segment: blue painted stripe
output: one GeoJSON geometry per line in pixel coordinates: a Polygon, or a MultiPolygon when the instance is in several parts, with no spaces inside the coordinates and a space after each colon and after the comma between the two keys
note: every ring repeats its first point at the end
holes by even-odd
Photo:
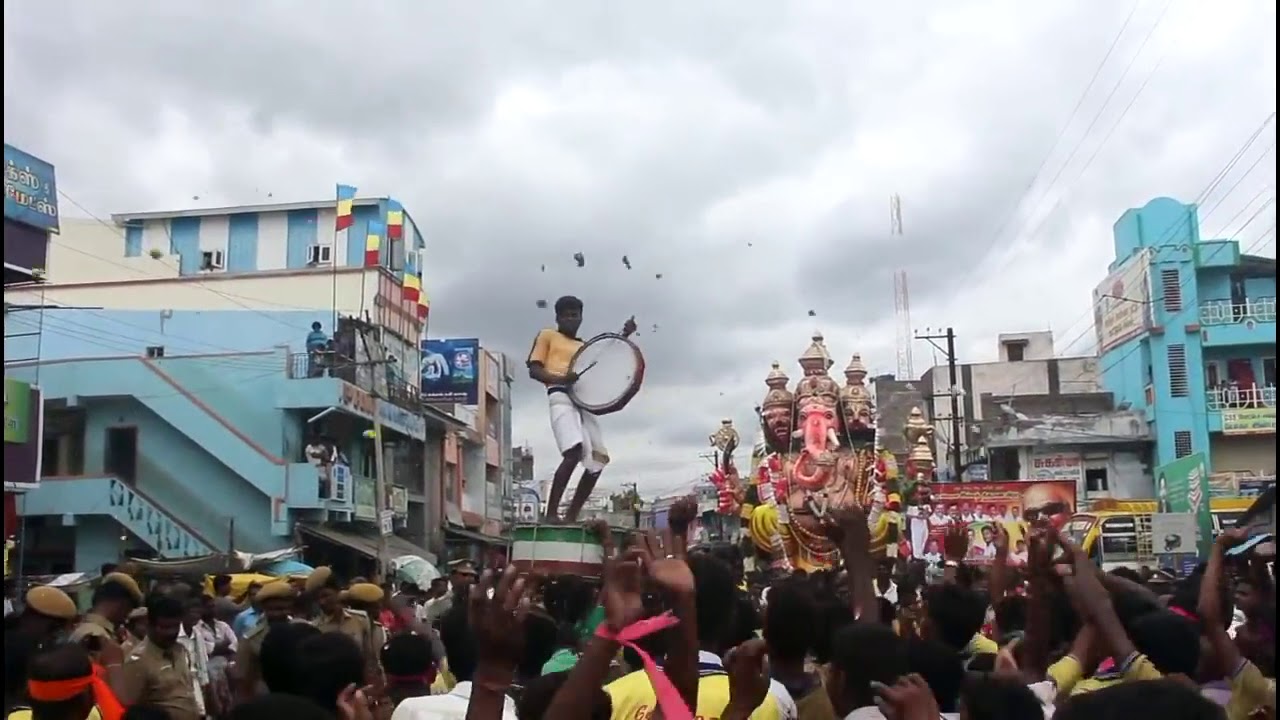
{"type": "Polygon", "coordinates": [[[307,264],[307,252],[309,247],[317,243],[318,233],[318,211],[315,209],[291,210],[287,216],[287,232],[286,267],[290,269],[306,268],[307,264]]]}
{"type": "Polygon", "coordinates": [[[143,235],[143,227],[141,222],[135,221],[130,221],[125,228],[125,257],[138,257],[142,255],[143,235]]]}
{"type": "Polygon", "coordinates": [[[227,272],[243,272],[257,270],[257,264],[259,233],[259,215],[255,213],[245,213],[231,216],[229,220],[227,262],[227,272]]]}
{"type": "MultiPolygon", "coordinates": [[[[364,256],[367,228],[370,222],[380,223],[384,220],[381,208],[375,205],[363,205],[353,208],[353,225],[348,234],[348,240],[346,266],[351,267],[362,267],[364,263],[364,256]]],[[[386,254],[386,244],[384,236],[380,245],[382,253],[386,254]]]]}
{"type": "Polygon", "coordinates": [[[170,252],[180,256],[180,274],[184,275],[197,274],[200,268],[201,254],[199,235],[201,218],[197,217],[181,217],[170,220],[170,252]]]}

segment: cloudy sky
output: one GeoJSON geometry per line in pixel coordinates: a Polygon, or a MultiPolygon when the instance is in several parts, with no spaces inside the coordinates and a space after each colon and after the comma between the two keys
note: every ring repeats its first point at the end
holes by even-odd
{"type": "MultiPolygon", "coordinates": [[[[822,0],[602,3],[595,0],[353,3],[324,0],[241,3],[70,0],[50,4],[28,0],[4,5],[4,138],[57,164],[60,188],[95,213],[208,205],[325,198],[337,181],[401,199],[428,237],[433,336],[474,336],[521,359],[548,316],[534,302],[572,292],[587,302],[586,331],[612,330],[634,313],[650,369],[643,394],[604,424],[615,462],[604,483],[638,482],[646,493],[674,492],[707,467],[698,457],[722,416],[748,429],[772,359],[791,370],[815,328],[823,331],[840,367],[858,350],[874,372],[895,369],[893,271],[909,273],[913,326],[956,327],[962,363],[993,359],[996,332],[1053,328],[1060,355],[1093,351],[1089,296],[1112,257],[1110,226],[1122,211],[1160,195],[1201,202],[1204,236],[1238,236],[1252,252],[1274,256],[1275,124],[1231,167],[1231,159],[1276,107],[1276,9],[1270,0],[1203,2],[1197,0],[854,3],[822,0]],[[901,195],[904,234],[891,235],[888,197],[901,195]]],[[[539,475],[551,472],[554,453],[543,400],[530,380],[517,382],[516,438],[536,447],[539,475]]],[[[913,346],[916,376],[937,361],[928,344],[913,346]]]]}

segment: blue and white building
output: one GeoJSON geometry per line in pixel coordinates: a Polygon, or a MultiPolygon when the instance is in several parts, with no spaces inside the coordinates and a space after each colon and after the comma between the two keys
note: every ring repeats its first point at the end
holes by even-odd
{"type": "Polygon", "coordinates": [[[1122,215],[1114,227],[1115,260],[1093,296],[1102,383],[1117,401],[1144,413],[1155,442],[1152,463],[1157,466],[1203,451],[1215,480],[1226,484],[1276,476],[1276,259],[1248,254],[1261,242],[1259,238],[1201,238],[1197,206],[1159,197],[1122,215]]]}
{"type": "Polygon", "coordinates": [[[365,230],[385,225],[388,199],[356,199],[353,229],[334,233],[334,201],[112,215],[110,220],[62,219],[62,234],[51,242],[44,286],[6,291],[6,302],[45,307],[18,320],[40,329],[39,336],[6,338],[5,356],[39,357],[6,369],[8,374],[40,381],[47,402],[41,483],[18,500],[28,573],[92,570],[123,555],[174,558],[230,550],[262,552],[305,542],[309,561],[345,564],[351,573],[368,574],[382,519],[392,517],[389,552],[435,558],[447,528],[443,478],[465,478],[460,456],[486,453],[486,436],[453,415],[420,402],[419,345],[427,330],[414,301],[404,299],[399,274],[425,251],[422,235],[406,211],[402,240],[381,236],[379,266],[365,267],[365,230]],[[377,508],[373,490],[377,464],[370,432],[376,417],[383,429],[386,506],[377,508]],[[314,322],[329,345],[320,357],[307,349],[314,322]],[[337,461],[328,470],[317,467],[318,444],[337,461]]]}

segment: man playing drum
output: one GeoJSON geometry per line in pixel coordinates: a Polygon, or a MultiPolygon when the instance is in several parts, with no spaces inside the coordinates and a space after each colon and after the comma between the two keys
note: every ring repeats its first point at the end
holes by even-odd
{"type": "MultiPolygon", "coordinates": [[[[573,523],[609,460],[596,417],[574,405],[567,390],[579,377],[570,367],[575,354],[585,343],[577,335],[582,320],[583,302],[574,296],[563,296],[554,305],[557,328],[539,331],[527,360],[530,377],[547,387],[551,425],[562,459],[555,472],[547,503],[547,521],[557,522],[560,500],[576,467],[580,462],[584,469],[564,519],[573,523]]],[[[625,322],[621,332],[627,338],[637,330],[633,317],[625,322]]]]}

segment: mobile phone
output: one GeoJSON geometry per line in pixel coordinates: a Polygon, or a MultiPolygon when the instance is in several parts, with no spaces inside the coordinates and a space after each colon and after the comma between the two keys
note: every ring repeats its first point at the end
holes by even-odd
{"type": "Polygon", "coordinates": [[[1249,552],[1255,547],[1262,543],[1270,541],[1274,539],[1273,535],[1269,533],[1263,533],[1249,538],[1249,539],[1238,545],[1229,549],[1225,553],[1226,556],[1238,556],[1243,555],[1249,552]]]}

